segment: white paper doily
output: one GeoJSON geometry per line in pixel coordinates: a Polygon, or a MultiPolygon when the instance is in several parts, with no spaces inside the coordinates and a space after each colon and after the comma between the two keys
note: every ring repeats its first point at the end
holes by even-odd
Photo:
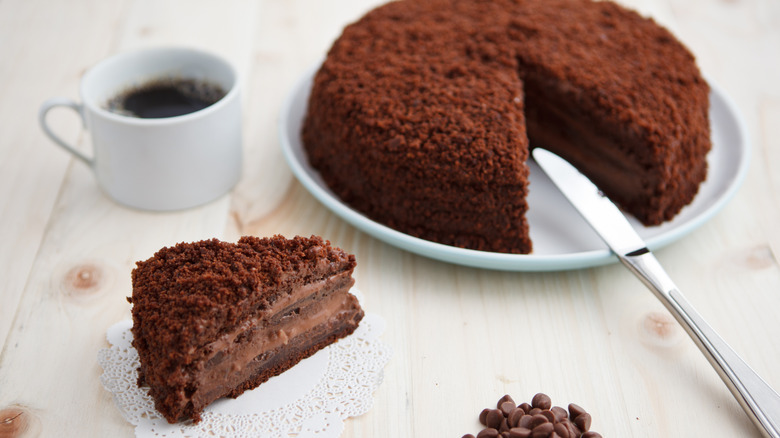
{"type": "Polygon", "coordinates": [[[98,361],[104,371],[100,382],[113,395],[116,405],[125,419],[135,425],[136,437],[201,437],[272,438],[283,437],[336,438],[342,433],[346,418],[363,414],[372,407],[372,395],[383,380],[383,369],[391,355],[391,348],[380,341],[379,337],[384,330],[385,322],[380,316],[367,312],[355,332],[302,361],[294,367],[234,399],[221,399],[211,404],[202,415],[202,421],[197,424],[169,424],[156,410],[146,388],[138,388],[137,383],[138,354],[132,346],[131,321],[122,321],[108,329],[107,338],[112,347],[99,350],[98,361]]]}

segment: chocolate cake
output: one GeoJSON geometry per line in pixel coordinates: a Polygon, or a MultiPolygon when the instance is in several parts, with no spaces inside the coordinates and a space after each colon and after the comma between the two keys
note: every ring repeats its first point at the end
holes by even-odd
{"type": "Polygon", "coordinates": [[[138,263],[132,274],[132,305],[134,346],[140,357],[139,386],[146,385],[158,411],[171,423],[189,419],[199,422],[203,408],[220,397],[235,397],[292,367],[301,360],[354,331],[364,314],[357,300],[349,291],[354,282],[352,275],[356,263],[354,257],[318,237],[286,239],[277,235],[271,238],[242,237],[236,244],[213,240],[181,244],[158,251],[152,258],[138,263]]]}
{"type": "Polygon", "coordinates": [[[571,161],[597,184],[615,202],[646,225],[655,225],[670,219],[692,201],[707,173],[706,156],[711,146],[709,127],[709,90],[691,54],[666,28],[610,1],[569,0],[399,0],[377,8],[343,30],[315,77],[301,136],[310,162],[337,196],[371,218],[407,234],[450,245],[487,251],[525,253],[532,251],[526,222],[529,148],[541,145],[571,161]]]}

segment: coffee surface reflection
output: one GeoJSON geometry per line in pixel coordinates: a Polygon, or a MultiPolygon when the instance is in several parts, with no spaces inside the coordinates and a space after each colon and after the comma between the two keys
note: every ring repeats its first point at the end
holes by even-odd
{"type": "Polygon", "coordinates": [[[219,101],[226,93],[219,85],[200,80],[177,78],[168,78],[155,80],[124,90],[106,103],[106,109],[117,114],[131,117],[146,118],[166,118],[184,115],[201,110],[219,101]]]}

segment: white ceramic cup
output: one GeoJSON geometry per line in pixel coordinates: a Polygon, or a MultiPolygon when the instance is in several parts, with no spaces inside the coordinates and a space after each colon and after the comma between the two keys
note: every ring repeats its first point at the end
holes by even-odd
{"type": "Polygon", "coordinates": [[[99,186],[112,198],[122,204],[139,209],[161,211],[186,209],[215,200],[232,188],[240,178],[242,153],[241,105],[238,78],[234,68],[220,57],[198,50],[183,48],[157,48],[117,54],[96,65],[83,76],[80,85],[81,104],[66,98],[51,98],[40,107],[39,120],[44,132],[57,144],[85,163],[93,170],[99,186]],[[106,109],[107,101],[130,88],[161,78],[193,79],[220,85],[227,94],[217,102],[203,109],[180,116],[153,119],[119,115],[106,109]],[[46,122],[47,112],[58,107],[70,108],[79,114],[92,139],[92,156],[84,154],[55,134],[46,122]]]}

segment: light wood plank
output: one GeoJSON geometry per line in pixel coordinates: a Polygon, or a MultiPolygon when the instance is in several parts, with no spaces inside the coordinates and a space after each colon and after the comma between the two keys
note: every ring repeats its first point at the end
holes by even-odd
{"type": "MultiPolygon", "coordinates": [[[[70,156],[47,139],[38,125],[37,112],[40,105],[49,97],[64,96],[77,99],[79,77],[91,64],[110,53],[112,38],[93,38],[95,34],[112,35],[112,23],[123,10],[123,2],[84,2],[69,4],[58,2],[9,0],[0,2],[0,56],[3,60],[0,67],[0,118],[3,122],[3,134],[0,139],[0,239],[5,249],[0,252],[0,287],[3,291],[3,303],[0,307],[0,345],[4,345],[19,301],[25,288],[65,174],[72,160],[70,156]],[[90,22],[85,19],[90,11],[103,19],[90,22]]],[[[51,113],[51,126],[67,140],[75,142],[81,138],[79,118],[64,110],[51,113]]]]}
{"type": "MultiPolygon", "coordinates": [[[[647,289],[619,265],[559,273],[507,273],[453,266],[401,251],[355,229],[325,209],[292,176],[279,150],[277,128],[279,108],[298,77],[318,62],[344,27],[381,0],[233,0],[226,2],[172,0],[78,1],[64,2],[5,0],[0,1],[0,55],[15,62],[0,64],[0,120],[11,120],[0,137],[0,302],[0,409],[22,409],[30,425],[29,436],[132,436],[132,427],[123,420],[98,380],[101,371],[95,360],[107,327],[129,315],[130,272],[135,262],[150,256],[163,245],[214,237],[234,240],[244,234],[322,235],[358,256],[357,286],[364,294],[366,308],[388,320],[384,339],[395,351],[370,413],[346,422],[343,437],[457,436],[478,431],[477,413],[508,392],[521,402],[541,391],[551,395],[555,404],[579,403],[594,415],[594,429],[609,437],[694,436],[760,436],[691,341],[647,289]],[[182,212],[159,214],[134,211],[115,205],[98,190],[89,171],[43,137],[34,116],[42,99],[55,95],[77,96],[78,77],[89,67],[112,52],[159,45],[189,45],[221,53],[240,68],[244,90],[245,158],[242,180],[231,194],[207,206],[182,212]]],[[[693,305],[769,383],[780,389],[780,351],[773,343],[780,335],[774,309],[780,308],[779,222],[780,218],[780,102],[780,57],[780,3],[764,0],[730,2],[651,0],[623,1],[673,30],[695,53],[703,71],[733,97],[746,122],[752,141],[752,166],[741,190],[720,214],[687,237],[658,252],[658,257],[693,305]]],[[[52,121],[59,131],[88,151],[89,140],[69,115],[57,113],[52,121]]]]}
{"type": "MultiPolygon", "coordinates": [[[[0,397],[0,406],[19,405],[36,414],[43,436],[113,436],[119,431],[129,434],[132,429],[119,415],[108,394],[99,383],[100,369],[96,362],[97,351],[106,345],[105,330],[114,323],[129,316],[129,305],[124,298],[130,293],[129,275],[135,261],[149,258],[158,248],[180,242],[221,236],[227,226],[230,197],[226,196],[206,206],[182,212],[157,214],[131,210],[117,205],[99,191],[89,170],[78,162],[65,174],[48,227],[38,235],[41,243],[31,270],[34,274],[26,283],[7,345],[0,360],[0,382],[4,382],[0,397]],[[93,278],[93,285],[85,289],[73,285],[73,274],[93,278]]],[[[257,14],[253,3],[239,1],[223,2],[216,8],[209,2],[180,1],[175,3],[136,2],[121,16],[108,23],[115,32],[103,28],[102,33],[113,36],[112,52],[162,44],[184,44],[205,48],[222,54],[244,69],[248,66],[257,14]],[[181,21],[181,12],[193,7],[203,12],[181,21]],[[179,23],[174,30],[178,40],[165,33],[173,22],[179,23]]],[[[81,39],[91,39],[100,29],[86,29],[81,39]]]]}

